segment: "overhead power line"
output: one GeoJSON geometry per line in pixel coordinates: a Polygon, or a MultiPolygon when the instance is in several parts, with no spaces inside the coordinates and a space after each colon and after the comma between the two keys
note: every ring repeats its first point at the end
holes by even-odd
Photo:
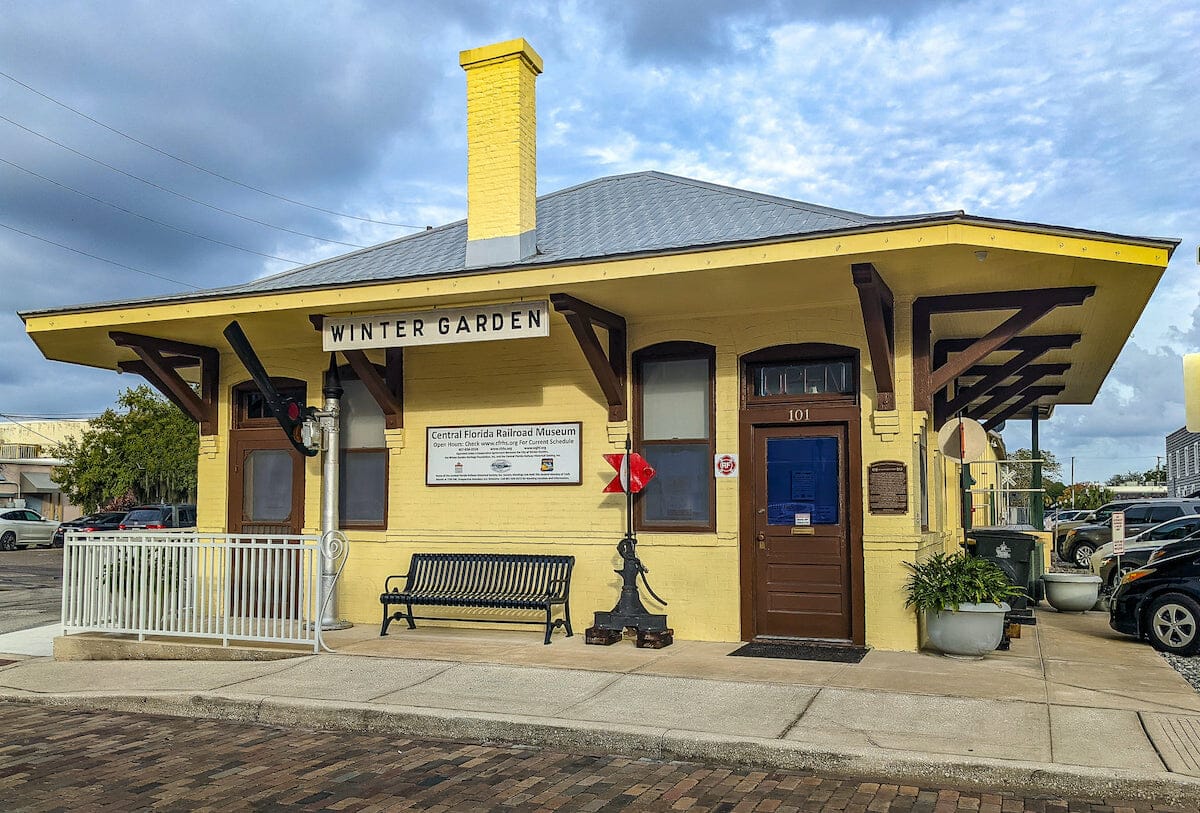
{"type": "Polygon", "coordinates": [[[171,159],[212,176],[241,187],[275,199],[323,213],[368,223],[421,230],[422,227],[373,219],[340,212],[306,203],[256,187],[202,166],[150,144],[105,123],[65,103],[38,90],[5,72],[0,71],[0,75],[33,93],[115,134],[171,159]]]}
{"type": "Polygon", "coordinates": [[[1,157],[0,162],[53,185],[104,205],[154,224],[200,239],[266,258],[278,260],[296,265],[304,264],[299,261],[272,255],[197,233],[150,217],[64,184],[1,157]]]}
{"type": "Polygon", "coordinates": [[[202,290],[200,287],[162,275],[140,269],[87,252],[72,247],[67,245],[0,222],[0,227],[22,235],[63,249],[78,254],[134,272],[197,290],[202,290]]]}
{"type": "Polygon", "coordinates": [[[83,158],[117,173],[193,203],[263,226],[314,240],[357,248],[366,248],[362,245],[310,234],[257,219],[202,201],[121,169],[77,150],[37,131],[23,125],[1,114],[0,119],[22,130],[83,158]]]}

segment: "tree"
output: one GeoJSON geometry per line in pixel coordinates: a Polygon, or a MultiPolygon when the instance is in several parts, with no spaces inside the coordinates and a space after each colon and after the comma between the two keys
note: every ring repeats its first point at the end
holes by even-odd
{"type": "Polygon", "coordinates": [[[147,385],[122,391],[116,408],[110,408],[100,415],[81,436],[58,446],[53,454],[66,462],[55,470],[52,477],[72,502],[89,512],[105,507],[126,507],[141,502],[194,502],[197,479],[198,432],[196,425],[175,406],[157,395],[147,385]]]}
{"type": "MultiPolygon", "coordinates": [[[[1029,505],[1031,492],[1027,490],[1032,488],[1033,472],[1033,455],[1031,449],[1021,448],[1009,455],[1009,462],[1001,469],[1011,480],[1008,487],[1017,491],[1009,496],[1010,505],[1029,505]]],[[[1043,449],[1038,453],[1042,462],[1043,487],[1046,491],[1044,505],[1052,505],[1051,486],[1053,476],[1060,475],[1062,467],[1052,452],[1043,449]]]]}
{"type": "Polygon", "coordinates": [[[1045,503],[1047,507],[1057,507],[1061,506],[1064,495],[1068,492],[1068,485],[1058,480],[1050,479],[1046,479],[1043,484],[1045,489],[1045,503]]]}
{"type": "Polygon", "coordinates": [[[1112,493],[1101,485],[1096,483],[1077,483],[1073,486],[1067,487],[1059,502],[1060,507],[1069,508],[1073,506],[1079,509],[1095,509],[1112,500],[1112,493]],[[1074,501],[1071,500],[1074,493],[1074,501]]]}

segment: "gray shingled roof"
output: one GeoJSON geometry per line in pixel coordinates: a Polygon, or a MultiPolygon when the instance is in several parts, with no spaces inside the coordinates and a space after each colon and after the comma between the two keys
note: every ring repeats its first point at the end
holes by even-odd
{"type": "MultiPolygon", "coordinates": [[[[905,222],[961,213],[874,217],[651,171],[602,178],[540,197],[537,203],[537,255],[521,262],[520,266],[552,264],[784,238],[905,222]]],[[[275,292],[468,273],[465,266],[466,220],[239,285],[108,304],[140,304],[275,292]]],[[[53,310],[58,312],[99,307],[103,304],[53,310]]],[[[488,270],[472,268],[470,274],[488,270]]]]}

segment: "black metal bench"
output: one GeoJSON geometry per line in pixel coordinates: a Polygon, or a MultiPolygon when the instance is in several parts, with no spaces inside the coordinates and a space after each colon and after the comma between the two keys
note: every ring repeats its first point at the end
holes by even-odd
{"type": "Polygon", "coordinates": [[[388,576],[380,600],[384,609],[380,636],[385,636],[391,620],[407,619],[409,629],[415,629],[415,619],[434,620],[500,621],[508,623],[545,624],[545,644],[549,644],[553,628],[565,626],[567,637],[573,636],[569,614],[569,589],[574,556],[506,554],[432,554],[418,553],[412,555],[408,573],[388,576]],[[413,616],[413,606],[456,606],[473,608],[539,610],[545,613],[545,621],[538,620],[413,616]],[[406,579],[403,591],[389,586],[393,579],[406,579]],[[551,621],[555,605],[562,605],[563,618],[551,621]],[[404,605],[406,611],[391,611],[390,605],[404,605]]]}

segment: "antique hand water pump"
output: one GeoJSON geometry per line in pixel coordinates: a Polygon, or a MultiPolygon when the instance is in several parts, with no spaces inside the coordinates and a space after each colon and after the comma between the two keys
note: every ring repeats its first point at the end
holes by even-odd
{"type": "Polygon", "coordinates": [[[665,607],[667,603],[654,593],[646,578],[647,570],[638,557],[636,550],[637,542],[633,526],[633,494],[641,491],[654,475],[654,471],[640,455],[631,452],[631,441],[627,438],[626,453],[605,455],[606,460],[618,471],[617,477],[603,490],[607,493],[625,492],[626,496],[626,534],[616,547],[623,563],[621,569],[613,571],[622,576],[622,589],[617,603],[611,612],[595,612],[594,625],[585,631],[586,644],[611,645],[622,639],[627,628],[636,634],[636,646],[640,648],[663,648],[673,643],[673,630],[667,627],[667,615],[650,613],[642,602],[637,582],[639,575],[649,595],[665,607]]]}

